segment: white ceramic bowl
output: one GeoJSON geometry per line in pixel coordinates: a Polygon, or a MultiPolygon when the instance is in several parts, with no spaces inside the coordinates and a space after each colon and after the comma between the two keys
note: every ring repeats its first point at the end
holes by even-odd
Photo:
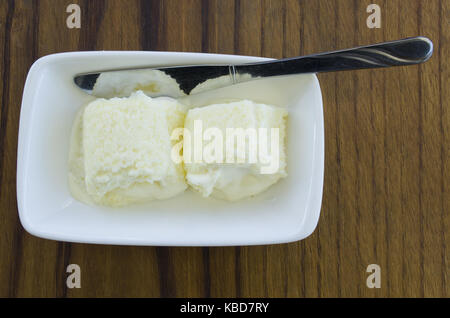
{"type": "Polygon", "coordinates": [[[288,134],[288,176],[265,192],[252,199],[232,203],[211,199],[205,199],[190,191],[169,200],[154,202],[144,205],[118,209],[86,205],[72,198],[68,185],[68,159],[70,135],[73,121],[78,109],[93,98],[77,88],[73,82],[74,75],[83,72],[130,67],[193,64],[242,63],[265,60],[257,57],[191,53],[161,52],[98,52],[65,53],[46,56],[36,61],[30,70],[26,81],[22,103],[19,134],[17,178],[17,195],[20,220],[25,229],[35,236],[61,241],[129,245],[190,246],[252,245],[282,243],[303,239],[314,231],[320,215],[324,167],[324,131],[322,101],[319,83],[315,75],[302,75],[258,80],[204,93],[191,98],[200,104],[220,98],[245,98],[264,103],[287,107],[289,111],[288,134]]]}

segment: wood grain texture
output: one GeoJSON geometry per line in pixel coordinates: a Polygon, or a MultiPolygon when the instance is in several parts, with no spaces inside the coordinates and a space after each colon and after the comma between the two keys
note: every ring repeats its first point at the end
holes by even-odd
{"type": "Polygon", "coordinates": [[[41,297],[450,297],[449,273],[450,211],[450,101],[449,89],[450,63],[450,0],[184,0],[38,0],[0,0],[0,102],[0,297],[36,296],[41,297]],[[103,246],[55,242],[34,237],[24,231],[18,219],[15,187],[17,142],[21,96],[29,67],[38,57],[57,52],[84,50],[167,50],[252,55],[280,58],[391,40],[424,34],[433,40],[435,47],[434,57],[424,65],[392,69],[326,74],[318,76],[323,90],[326,143],[324,195],[320,221],[315,233],[303,241],[283,245],[244,247],[188,248],[103,246]],[[67,289],[65,285],[67,264],[79,264],[82,270],[82,289],[67,289]],[[67,29],[66,5],[78,3],[82,10],[82,29],[67,29]],[[366,288],[366,266],[373,263],[381,265],[382,289],[366,288]],[[366,7],[375,1],[382,9],[382,29],[368,29],[366,7]]]}

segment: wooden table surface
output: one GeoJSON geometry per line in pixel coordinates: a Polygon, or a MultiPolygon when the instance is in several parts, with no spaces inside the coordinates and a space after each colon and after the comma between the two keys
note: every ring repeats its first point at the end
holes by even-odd
{"type": "Polygon", "coordinates": [[[450,199],[450,62],[450,0],[210,0],[133,1],[129,0],[1,0],[0,5],[0,87],[1,107],[0,122],[0,296],[79,297],[142,296],[161,297],[449,297],[450,199]],[[21,97],[26,76],[30,66],[38,57],[57,52],[84,50],[160,50],[225,53],[282,58],[397,39],[424,34],[434,40],[435,52],[431,60],[420,66],[319,75],[324,102],[326,148],[323,202],[319,224],[313,235],[303,241],[281,245],[246,247],[188,248],[107,246],[64,243],[36,238],[25,232],[18,219],[16,196],[16,155],[21,97]],[[81,29],[66,28],[66,7],[72,3],[79,4],[81,9],[81,29]],[[66,288],[66,268],[69,263],[81,266],[81,289],[66,288]],[[381,29],[368,29],[366,8],[371,2],[381,6],[381,29]],[[378,264],[381,269],[381,289],[369,289],[366,285],[368,264],[378,264]]]}

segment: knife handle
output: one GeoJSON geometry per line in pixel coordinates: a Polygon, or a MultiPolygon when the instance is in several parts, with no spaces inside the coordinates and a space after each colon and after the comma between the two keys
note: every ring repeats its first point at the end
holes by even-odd
{"type": "MultiPolygon", "coordinates": [[[[317,73],[350,70],[410,65],[426,62],[432,56],[433,50],[433,45],[432,41],[425,37],[414,37],[395,41],[331,52],[315,54],[302,57],[288,58],[274,61],[253,63],[248,64],[234,65],[233,70],[236,75],[249,74],[253,77],[265,77],[305,73],[317,73]]],[[[240,78],[234,75],[234,78],[240,78]]]]}

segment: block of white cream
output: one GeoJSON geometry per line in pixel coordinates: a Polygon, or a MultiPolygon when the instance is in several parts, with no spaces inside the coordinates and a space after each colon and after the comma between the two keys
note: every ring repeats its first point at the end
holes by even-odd
{"type": "Polygon", "coordinates": [[[69,178],[73,195],[83,201],[89,201],[110,206],[119,206],[158,199],[166,199],[177,195],[187,188],[182,164],[176,164],[171,158],[171,151],[173,144],[170,138],[173,129],[183,126],[186,111],[185,106],[170,98],[150,98],[140,91],[127,98],[98,99],[87,105],[81,113],[74,128],[70,158],[70,173],[69,178]]]}
{"type": "Polygon", "coordinates": [[[206,197],[211,196],[222,199],[233,201],[253,196],[265,190],[287,175],[286,168],[286,153],[285,144],[286,134],[287,110],[283,108],[257,103],[247,100],[194,108],[188,111],[185,121],[185,135],[183,148],[187,183],[206,197]],[[220,134],[223,142],[216,149],[214,144],[220,134]],[[244,132],[244,136],[239,144],[237,134],[244,132]],[[222,147],[222,160],[216,160],[221,156],[216,156],[222,147]]]}

